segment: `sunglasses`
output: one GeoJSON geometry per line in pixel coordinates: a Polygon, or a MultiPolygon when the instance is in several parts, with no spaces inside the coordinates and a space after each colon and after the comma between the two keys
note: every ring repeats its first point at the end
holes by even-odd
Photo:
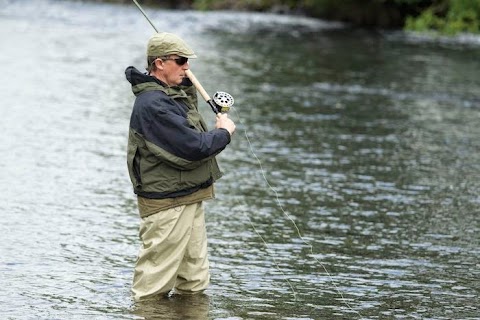
{"type": "Polygon", "coordinates": [[[188,61],[188,58],[184,57],[181,57],[177,58],[159,58],[164,61],[168,60],[172,60],[176,62],[177,65],[181,66],[185,65],[188,61]]]}

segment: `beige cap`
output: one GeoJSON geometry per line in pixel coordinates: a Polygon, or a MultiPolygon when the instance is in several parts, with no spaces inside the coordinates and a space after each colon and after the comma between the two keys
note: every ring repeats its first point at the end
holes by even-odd
{"type": "Polygon", "coordinates": [[[193,50],[179,37],[174,34],[165,32],[155,34],[149,39],[147,47],[147,56],[165,56],[175,54],[182,57],[191,58],[197,58],[193,50]]]}

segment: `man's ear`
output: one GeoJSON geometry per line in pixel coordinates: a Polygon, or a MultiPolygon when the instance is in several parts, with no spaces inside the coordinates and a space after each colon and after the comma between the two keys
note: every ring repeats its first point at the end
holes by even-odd
{"type": "Polygon", "coordinates": [[[163,70],[163,64],[164,62],[160,59],[156,59],[154,62],[157,69],[162,70],[163,70]]]}

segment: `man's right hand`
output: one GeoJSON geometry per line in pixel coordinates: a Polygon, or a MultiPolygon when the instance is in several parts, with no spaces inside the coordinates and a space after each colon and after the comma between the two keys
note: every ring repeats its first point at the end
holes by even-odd
{"type": "Polygon", "coordinates": [[[236,127],[234,122],[230,119],[226,113],[218,113],[216,119],[216,128],[223,128],[227,130],[232,136],[235,131],[236,127]]]}

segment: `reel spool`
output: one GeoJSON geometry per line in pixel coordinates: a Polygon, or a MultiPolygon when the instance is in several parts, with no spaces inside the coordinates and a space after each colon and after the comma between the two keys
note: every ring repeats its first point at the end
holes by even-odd
{"type": "Polygon", "coordinates": [[[216,92],[213,97],[213,101],[215,104],[219,112],[224,113],[228,112],[230,108],[234,103],[234,99],[229,93],[223,92],[216,92]]]}

